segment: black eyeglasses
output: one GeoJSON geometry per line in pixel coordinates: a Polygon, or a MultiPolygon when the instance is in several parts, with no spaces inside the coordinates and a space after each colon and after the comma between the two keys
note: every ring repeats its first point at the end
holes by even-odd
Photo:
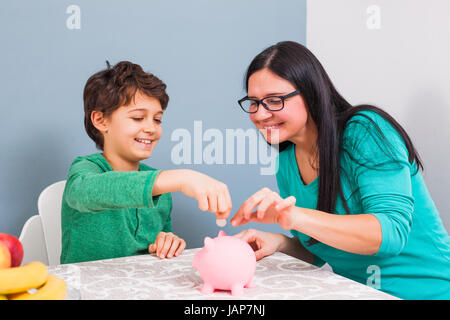
{"type": "Polygon", "coordinates": [[[248,96],[238,100],[238,103],[245,113],[255,113],[258,111],[260,103],[267,111],[281,111],[284,107],[284,101],[289,98],[300,93],[299,89],[293,92],[283,96],[269,96],[264,98],[260,100],[248,97],[248,96]]]}

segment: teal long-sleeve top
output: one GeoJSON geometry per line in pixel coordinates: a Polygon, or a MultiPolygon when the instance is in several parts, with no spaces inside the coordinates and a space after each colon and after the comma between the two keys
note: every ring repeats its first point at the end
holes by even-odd
{"type": "Polygon", "coordinates": [[[62,239],[62,250],[60,258],[61,264],[113,258],[148,253],[148,246],[155,241],[157,234],[162,231],[167,232],[172,232],[171,219],[172,199],[170,193],[164,194],[154,197],[152,193],[153,184],[160,171],[140,163],[138,171],[114,171],[102,154],[98,153],[90,155],[77,157],[70,166],[62,201],[61,217],[62,239]]]}
{"type": "MultiPolygon", "coordinates": [[[[450,299],[450,238],[442,223],[437,209],[428,191],[422,175],[415,163],[410,164],[408,160],[408,152],[402,138],[386,120],[373,111],[364,111],[356,114],[348,123],[342,136],[340,158],[342,191],[350,212],[345,211],[342,200],[338,196],[336,208],[333,213],[341,215],[370,213],[376,217],[381,225],[382,237],[381,247],[375,255],[361,255],[343,251],[319,242],[308,246],[309,236],[295,230],[291,230],[292,234],[300,239],[302,245],[314,255],[314,264],[318,266],[328,263],[335,273],[375,288],[402,299],[450,299]],[[377,128],[384,134],[384,140],[377,128]]],[[[296,206],[312,209],[317,209],[319,177],[309,184],[305,185],[301,178],[295,153],[295,144],[291,145],[280,153],[278,160],[277,182],[280,194],[284,198],[293,195],[296,199],[296,206]]]]}

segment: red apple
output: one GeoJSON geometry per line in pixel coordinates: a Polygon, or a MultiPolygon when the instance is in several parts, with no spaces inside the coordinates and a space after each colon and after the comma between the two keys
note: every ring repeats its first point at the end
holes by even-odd
{"type": "Polygon", "coordinates": [[[0,233],[0,242],[1,242],[6,245],[6,246],[9,250],[11,257],[11,267],[16,267],[21,265],[23,257],[24,252],[23,251],[23,247],[19,239],[12,235],[4,233],[0,233]]]}
{"type": "Polygon", "coordinates": [[[0,243],[0,269],[5,268],[9,268],[11,265],[11,256],[9,250],[7,246],[1,242],[0,243]]]}

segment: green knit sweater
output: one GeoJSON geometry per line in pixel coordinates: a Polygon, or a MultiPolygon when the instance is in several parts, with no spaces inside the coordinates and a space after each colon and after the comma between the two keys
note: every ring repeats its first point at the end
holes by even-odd
{"type": "Polygon", "coordinates": [[[153,184],[160,171],[141,163],[138,171],[114,171],[102,154],[97,153],[92,155],[77,157],[72,164],[70,168],[62,200],[61,220],[62,236],[62,250],[60,258],[60,263],[70,263],[119,257],[147,253],[149,244],[154,242],[158,233],[162,231],[171,232],[171,218],[172,200],[170,192],[153,198],[152,193],[153,184]]]}

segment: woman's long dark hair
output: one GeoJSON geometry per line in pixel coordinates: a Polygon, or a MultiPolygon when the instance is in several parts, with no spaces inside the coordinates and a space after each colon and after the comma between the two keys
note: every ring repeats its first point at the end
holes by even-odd
{"type": "MultiPolygon", "coordinates": [[[[267,68],[277,75],[293,84],[300,92],[305,102],[309,112],[318,129],[317,148],[319,164],[319,184],[317,210],[333,213],[336,207],[337,196],[341,197],[345,210],[349,213],[349,208],[343,196],[340,175],[340,162],[341,136],[348,122],[357,112],[367,110],[376,112],[390,123],[397,131],[403,139],[409,154],[409,163],[415,162],[419,169],[424,170],[419,156],[406,132],[394,118],[380,108],[370,105],[351,106],[337,91],[323,67],[316,57],[305,47],[298,43],[290,41],[284,41],[269,47],[256,56],[249,66],[245,78],[245,86],[248,93],[248,79],[256,71],[267,68]]],[[[279,145],[280,153],[292,142],[286,141],[279,145]]],[[[316,239],[311,239],[310,244],[318,243],[316,239]]]]}

